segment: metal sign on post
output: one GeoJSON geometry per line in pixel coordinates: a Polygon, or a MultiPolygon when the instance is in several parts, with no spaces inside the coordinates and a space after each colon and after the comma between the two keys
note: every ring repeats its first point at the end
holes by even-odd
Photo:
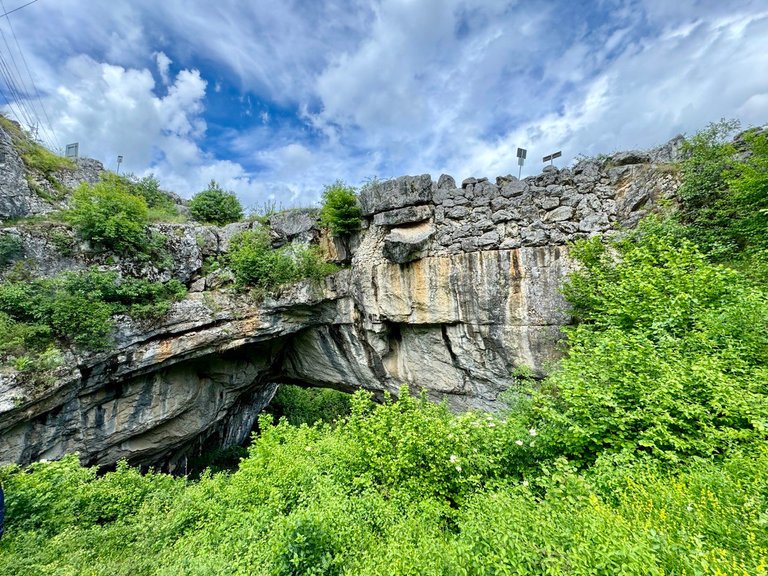
{"type": "Polygon", "coordinates": [[[65,157],[72,159],[77,159],[79,156],[79,143],[66,144],[65,157]]]}
{"type": "Polygon", "coordinates": [[[563,152],[559,151],[549,155],[543,157],[543,163],[550,162],[550,165],[553,165],[553,160],[562,156],[562,153],[563,152]]]}
{"type": "Polygon", "coordinates": [[[518,179],[520,178],[521,174],[522,167],[527,156],[527,150],[522,148],[517,147],[517,154],[519,170],[518,179]]]}

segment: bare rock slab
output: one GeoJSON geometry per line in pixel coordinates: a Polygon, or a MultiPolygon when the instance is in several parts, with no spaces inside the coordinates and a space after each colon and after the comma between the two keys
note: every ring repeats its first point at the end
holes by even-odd
{"type": "Polygon", "coordinates": [[[382,182],[377,182],[365,188],[361,193],[359,198],[363,216],[370,216],[377,213],[404,207],[430,203],[432,199],[432,181],[429,173],[418,176],[405,176],[382,182]]]}
{"type": "Polygon", "coordinates": [[[426,223],[406,228],[395,228],[384,240],[383,255],[392,262],[402,264],[421,258],[424,250],[435,231],[433,226],[426,223]]]}

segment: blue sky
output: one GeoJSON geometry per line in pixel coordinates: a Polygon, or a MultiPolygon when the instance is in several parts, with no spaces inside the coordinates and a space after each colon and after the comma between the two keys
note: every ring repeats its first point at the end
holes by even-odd
{"type": "MultiPolygon", "coordinates": [[[[541,171],[541,156],[562,149],[564,165],[578,156],[654,146],[681,132],[689,134],[722,117],[739,119],[744,126],[768,123],[768,2],[764,0],[574,0],[570,1],[426,0],[244,2],[235,0],[40,0],[0,20],[0,50],[10,70],[18,65],[20,92],[28,92],[27,108],[39,111],[42,138],[55,147],[79,141],[82,154],[97,158],[114,170],[118,153],[125,158],[121,169],[140,175],[154,172],[164,187],[189,197],[213,179],[237,193],[247,207],[310,205],[317,201],[324,186],[340,178],[356,186],[370,178],[445,172],[457,178],[517,173],[515,148],[529,149],[524,175],[541,171]]],[[[5,112],[15,118],[21,113],[4,85],[5,112]]],[[[4,12],[30,0],[0,0],[4,12]]]]}

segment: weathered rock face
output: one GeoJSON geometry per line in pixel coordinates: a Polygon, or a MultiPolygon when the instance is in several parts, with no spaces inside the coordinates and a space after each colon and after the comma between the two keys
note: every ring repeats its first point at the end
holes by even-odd
{"type": "MultiPolygon", "coordinates": [[[[50,180],[26,167],[8,132],[0,128],[0,219],[17,218],[46,213],[66,206],[66,197],[51,184],[50,180]]],[[[63,189],[73,189],[83,182],[92,183],[98,182],[104,170],[102,163],[92,159],[82,158],[75,161],[74,168],[67,168],[59,170],[54,177],[63,189]]]]}
{"type": "MultiPolygon", "coordinates": [[[[182,465],[186,456],[206,445],[226,446],[243,440],[280,382],[396,393],[401,384],[425,389],[432,399],[446,400],[453,409],[496,409],[498,395],[509,386],[512,371],[523,364],[540,373],[557,358],[560,328],[570,320],[559,290],[570,266],[567,241],[633,224],[662,197],[670,197],[678,186],[674,171],[657,169],[653,159],[674,154],[672,146],[666,152],[629,153],[605,162],[583,162],[572,169],[550,169],[533,178],[466,179],[460,187],[445,174],[435,184],[429,176],[405,177],[369,186],[360,199],[366,219],[363,232],[343,243],[320,237],[336,258],[352,264],[317,287],[304,282],[261,304],[221,287],[221,272],[202,275],[203,258],[225,253],[233,234],[260,224],[238,223],[222,228],[188,225],[163,225],[175,264],[164,269],[133,269],[131,262],[103,263],[126,273],[138,273],[157,279],[177,278],[191,287],[189,298],[175,305],[162,322],[149,326],[123,319],[116,330],[114,348],[107,353],[81,357],[71,353],[55,384],[45,390],[35,390],[18,376],[0,375],[0,462],[27,462],[79,450],[83,461],[109,464],[123,457],[136,464],[182,465]]],[[[21,227],[0,232],[17,234],[23,241],[26,257],[37,261],[41,274],[90,265],[95,257],[76,244],[68,259],[50,255],[45,233],[21,227]]],[[[271,217],[274,243],[315,241],[320,235],[313,214],[297,211],[271,217]]]]}
{"type": "Polygon", "coordinates": [[[17,150],[13,145],[10,135],[5,130],[0,130],[0,218],[16,218],[32,214],[44,212],[53,209],[36,194],[32,192],[26,179],[23,162],[17,150]]]}

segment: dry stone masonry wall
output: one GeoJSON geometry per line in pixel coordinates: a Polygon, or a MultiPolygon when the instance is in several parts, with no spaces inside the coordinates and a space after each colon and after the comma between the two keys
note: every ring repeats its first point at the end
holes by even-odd
{"type": "Polygon", "coordinates": [[[388,228],[389,234],[384,238],[383,254],[392,262],[405,263],[422,257],[490,250],[562,245],[585,236],[606,233],[621,227],[632,226],[653,207],[659,198],[672,196],[677,187],[677,176],[673,170],[664,170],[664,161],[671,161],[677,149],[670,146],[649,153],[635,152],[620,153],[603,160],[585,160],[571,168],[546,167],[540,175],[520,180],[512,176],[497,177],[494,183],[485,178],[467,178],[459,186],[451,176],[443,175],[435,182],[427,175],[400,178],[371,185],[360,194],[364,217],[372,218],[371,225],[388,228]]]}

